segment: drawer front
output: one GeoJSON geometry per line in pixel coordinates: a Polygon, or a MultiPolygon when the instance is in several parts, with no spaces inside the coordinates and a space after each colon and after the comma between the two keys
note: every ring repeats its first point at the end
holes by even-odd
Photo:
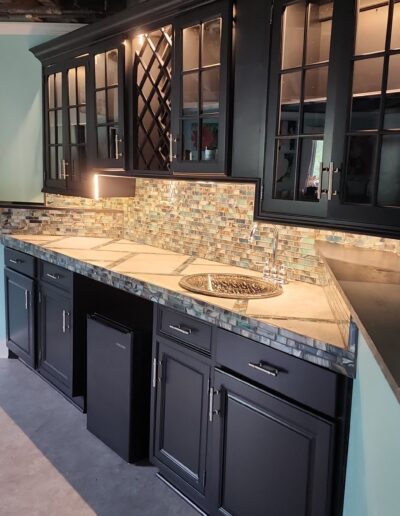
{"type": "Polygon", "coordinates": [[[73,273],[63,268],[45,261],[40,261],[40,279],[45,282],[61,288],[65,290],[72,291],[73,273]]]}
{"type": "Polygon", "coordinates": [[[229,369],[278,393],[335,418],[337,410],[337,403],[339,375],[295,357],[273,349],[259,343],[234,334],[224,330],[218,329],[216,333],[216,360],[219,365],[229,369]]]}
{"type": "Polygon", "coordinates": [[[162,334],[167,335],[186,343],[196,348],[209,352],[211,351],[211,326],[187,315],[167,309],[159,309],[158,318],[158,332],[162,334]]]}
{"type": "Polygon", "coordinates": [[[36,260],[34,257],[19,251],[6,247],[4,256],[5,262],[5,266],[13,270],[21,273],[27,276],[34,278],[36,270],[36,260]]]}

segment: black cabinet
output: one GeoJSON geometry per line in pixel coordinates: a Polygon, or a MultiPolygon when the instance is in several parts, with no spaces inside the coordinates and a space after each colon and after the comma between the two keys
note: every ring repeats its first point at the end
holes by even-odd
{"type": "Polygon", "coordinates": [[[400,57],[396,20],[398,15],[397,2],[369,2],[365,5],[344,0],[326,1],[293,1],[279,0],[274,2],[270,23],[270,60],[265,54],[265,62],[269,67],[269,77],[266,85],[267,101],[265,158],[260,212],[272,220],[339,227],[388,234],[397,234],[400,223],[400,177],[398,172],[400,160],[399,97],[400,83],[398,65],[400,57]]]}
{"type": "Polygon", "coordinates": [[[60,289],[52,285],[42,282],[39,289],[39,362],[38,366],[39,372],[63,392],[69,396],[73,396],[73,308],[71,294],[60,289]]]}
{"type": "Polygon", "coordinates": [[[35,313],[35,280],[20,273],[5,269],[4,277],[5,281],[6,332],[7,346],[10,350],[30,366],[35,368],[36,360],[35,337],[36,334],[35,313]]]}
{"type": "Polygon", "coordinates": [[[153,462],[159,466],[161,474],[195,502],[199,506],[206,510],[206,475],[208,412],[208,399],[210,384],[210,365],[206,359],[187,349],[182,345],[166,339],[157,337],[154,344],[153,355],[152,431],[150,456],[153,462]]]}
{"type": "Polygon", "coordinates": [[[333,458],[333,443],[335,428],[333,423],[305,411],[264,391],[219,370],[216,369],[214,383],[214,405],[216,412],[213,419],[213,477],[212,481],[214,514],[242,516],[267,516],[298,516],[303,515],[318,516],[331,514],[330,505],[330,492],[333,458]]]}
{"type": "Polygon", "coordinates": [[[44,68],[44,187],[45,191],[80,193],[84,191],[86,187],[85,183],[88,179],[87,175],[88,143],[88,133],[89,119],[87,107],[88,77],[88,61],[86,56],[72,59],[44,68]]]}

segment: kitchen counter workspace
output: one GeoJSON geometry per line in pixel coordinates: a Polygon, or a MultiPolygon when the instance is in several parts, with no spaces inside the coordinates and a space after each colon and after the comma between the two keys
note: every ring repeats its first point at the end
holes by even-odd
{"type": "Polygon", "coordinates": [[[330,270],[332,278],[336,283],[357,325],[363,334],[381,369],[397,398],[400,402],[400,257],[393,253],[381,251],[374,251],[360,248],[339,246],[334,244],[319,242],[318,251],[330,270]]]}
{"type": "Polygon", "coordinates": [[[127,240],[118,240],[107,238],[55,236],[47,235],[4,235],[1,240],[4,245],[58,265],[69,270],[196,317],[212,324],[347,376],[353,377],[355,372],[355,343],[348,344],[350,313],[340,315],[340,320],[328,300],[330,291],[323,287],[295,281],[285,285],[281,296],[264,299],[244,300],[218,298],[192,293],[179,286],[179,280],[185,275],[208,272],[239,273],[261,277],[258,272],[206,260],[127,240]]]}

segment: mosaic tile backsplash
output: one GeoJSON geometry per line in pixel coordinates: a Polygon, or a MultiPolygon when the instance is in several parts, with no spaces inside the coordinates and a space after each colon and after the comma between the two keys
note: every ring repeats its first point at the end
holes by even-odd
{"type": "MultiPolygon", "coordinates": [[[[46,195],[47,206],[62,208],[62,210],[19,210],[0,210],[0,226],[3,232],[73,234],[92,236],[122,237],[166,249],[256,270],[262,270],[262,265],[271,252],[272,236],[272,225],[258,222],[258,231],[253,244],[248,241],[253,222],[255,186],[251,184],[197,181],[174,181],[151,179],[136,179],[136,194],[134,198],[94,200],[54,195],[46,195]],[[38,218],[37,222],[33,223],[33,218],[38,218]]],[[[342,245],[348,245],[400,253],[400,241],[391,239],[323,230],[279,225],[279,261],[287,264],[290,278],[318,284],[325,283],[324,265],[317,255],[315,244],[318,239],[342,245]]]]}

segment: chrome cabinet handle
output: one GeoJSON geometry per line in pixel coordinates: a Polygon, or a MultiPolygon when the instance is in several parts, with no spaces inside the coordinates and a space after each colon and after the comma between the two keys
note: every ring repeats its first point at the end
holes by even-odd
{"type": "Polygon", "coordinates": [[[336,196],[337,195],[337,191],[333,191],[333,175],[340,172],[339,168],[334,169],[334,163],[330,161],[328,171],[329,174],[328,177],[328,189],[327,196],[328,200],[332,200],[332,196],[336,196]]]}
{"type": "Polygon", "coordinates": [[[215,390],[211,385],[209,388],[209,406],[208,417],[210,422],[214,421],[213,420],[213,416],[215,415],[219,415],[221,411],[217,410],[214,410],[214,395],[219,395],[221,391],[215,390]]]}
{"type": "Polygon", "coordinates": [[[67,325],[67,317],[69,320],[70,314],[70,313],[65,310],[63,310],[62,315],[62,332],[65,334],[67,330],[71,329],[70,328],[69,323],[67,325]]]}
{"type": "Polygon", "coordinates": [[[248,366],[256,370],[264,373],[270,376],[277,377],[279,373],[279,370],[261,361],[258,363],[254,363],[248,362],[248,366]]]}
{"type": "Polygon", "coordinates": [[[173,153],[173,146],[177,141],[177,139],[172,136],[174,135],[170,134],[169,139],[170,147],[169,158],[170,162],[177,158],[177,155],[173,153]]]}
{"type": "Polygon", "coordinates": [[[61,159],[63,160],[60,160],[61,170],[61,177],[60,179],[64,180],[68,177],[67,170],[66,172],[68,164],[65,159],[61,159]]]}
{"type": "Polygon", "coordinates": [[[157,359],[155,358],[153,358],[153,362],[152,379],[152,387],[155,388],[156,388],[157,382],[157,359]]]}
{"type": "Polygon", "coordinates": [[[28,310],[29,302],[29,291],[27,290],[25,290],[25,309],[28,310]]]}
{"type": "Polygon", "coordinates": [[[185,335],[191,335],[193,330],[190,328],[180,324],[177,326],[171,324],[170,326],[169,324],[169,328],[175,331],[185,335]]]}
{"type": "Polygon", "coordinates": [[[9,262],[15,264],[19,264],[23,263],[23,260],[17,259],[11,259],[10,257],[9,262]]]}
{"type": "Polygon", "coordinates": [[[62,279],[60,278],[63,277],[59,274],[53,274],[55,275],[48,273],[46,273],[46,276],[54,280],[62,279]]]}
{"type": "Polygon", "coordinates": [[[122,143],[122,139],[120,138],[119,137],[117,132],[116,131],[114,139],[115,147],[115,159],[117,159],[121,158],[123,154],[120,151],[119,144],[122,143]]]}

